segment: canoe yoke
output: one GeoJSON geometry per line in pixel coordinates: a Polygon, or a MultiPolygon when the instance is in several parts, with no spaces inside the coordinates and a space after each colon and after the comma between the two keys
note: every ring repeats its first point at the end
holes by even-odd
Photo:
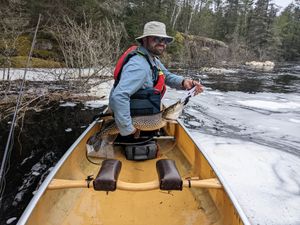
{"type": "MultiPolygon", "coordinates": [[[[107,159],[103,161],[103,162],[99,172],[97,176],[93,182],[94,189],[97,191],[115,191],[117,187],[117,182],[118,178],[121,168],[122,164],[119,160],[111,159],[107,159]]],[[[167,191],[176,190],[182,190],[183,183],[175,164],[175,161],[168,159],[162,159],[157,161],[156,166],[157,171],[159,179],[159,186],[161,190],[169,190],[167,191]]]]}
{"type": "Polygon", "coordinates": [[[121,170],[122,165],[121,161],[114,159],[107,159],[102,162],[102,165],[97,176],[94,180],[90,176],[85,180],[76,180],[54,179],[51,182],[48,186],[48,190],[53,190],[69,188],[89,188],[93,186],[95,191],[106,191],[106,192],[118,190],[133,191],[146,191],[159,189],[164,190],[170,191],[175,190],[182,190],[183,187],[190,188],[194,187],[197,188],[207,188],[222,189],[222,185],[217,178],[201,179],[197,177],[191,178],[181,178],[174,161],[170,159],[161,159],[156,162],[156,168],[158,175],[159,179],[147,182],[141,183],[131,183],[118,180],[119,174],[121,170]],[[93,180],[92,185],[90,185],[93,180]]]}

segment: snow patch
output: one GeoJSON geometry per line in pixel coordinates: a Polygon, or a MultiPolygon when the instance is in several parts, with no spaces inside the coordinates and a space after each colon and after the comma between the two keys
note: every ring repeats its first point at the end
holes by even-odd
{"type": "Polygon", "coordinates": [[[32,172],[32,175],[37,176],[41,175],[40,174],[39,172],[32,172]]]}
{"type": "Polygon", "coordinates": [[[89,101],[85,102],[85,106],[91,108],[100,108],[104,106],[104,105],[108,105],[108,100],[91,100],[93,101],[89,101]]]}
{"type": "Polygon", "coordinates": [[[6,224],[10,224],[16,220],[18,218],[16,217],[11,217],[13,218],[9,218],[6,222],[6,224]]]}
{"type": "Polygon", "coordinates": [[[89,95],[95,96],[102,97],[105,99],[108,99],[109,95],[110,92],[112,87],[113,87],[114,80],[112,80],[105,82],[101,83],[98,85],[92,87],[89,91],[89,95]]]}
{"type": "Polygon", "coordinates": [[[60,107],[74,107],[78,104],[70,102],[66,102],[61,104],[60,103],[60,107]]]}

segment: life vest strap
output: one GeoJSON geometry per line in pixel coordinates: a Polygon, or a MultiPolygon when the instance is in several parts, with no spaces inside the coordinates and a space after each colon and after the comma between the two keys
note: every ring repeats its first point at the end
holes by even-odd
{"type": "Polygon", "coordinates": [[[152,65],[152,64],[148,55],[139,49],[139,47],[135,45],[133,45],[124,52],[119,59],[116,65],[114,72],[114,79],[115,81],[114,86],[115,88],[118,84],[121,78],[121,74],[124,66],[130,59],[132,57],[138,54],[139,55],[143,56],[147,61],[152,71],[152,77],[153,85],[154,89],[155,89],[161,93],[162,98],[166,90],[165,81],[165,76],[162,71],[161,69],[156,66],[152,65]]]}

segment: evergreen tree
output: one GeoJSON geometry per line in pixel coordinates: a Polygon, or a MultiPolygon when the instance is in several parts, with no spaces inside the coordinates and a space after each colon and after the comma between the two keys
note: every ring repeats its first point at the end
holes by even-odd
{"type": "Polygon", "coordinates": [[[277,21],[276,26],[278,29],[282,44],[282,50],[281,54],[284,60],[299,60],[300,56],[300,5],[298,0],[298,4],[290,4],[281,14],[278,18],[277,21]]]}
{"type": "Polygon", "coordinates": [[[193,34],[208,37],[213,37],[213,36],[215,32],[215,15],[212,9],[212,4],[209,0],[205,0],[200,2],[199,7],[198,7],[193,20],[191,24],[190,31],[193,34]]]}
{"type": "Polygon", "coordinates": [[[214,10],[215,14],[214,19],[214,33],[212,37],[213,38],[220,40],[224,40],[225,38],[225,32],[226,34],[225,28],[224,11],[224,6],[222,1],[220,0],[215,0],[213,1],[214,5],[214,10]]]}
{"type": "Polygon", "coordinates": [[[226,0],[225,2],[224,11],[225,9],[224,19],[225,23],[224,24],[224,37],[226,41],[228,41],[232,39],[235,32],[239,29],[238,25],[239,13],[239,0],[226,0]]]}
{"type": "Polygon", "coordinates": [[[254,1],[252,0],[241,0],[240,5],[238,23],[238,35],[240,38],[240,40],[244,40],[245,41],[247,36],[249,35],[249,25],[250,19],[252,15],[253,11],[253,7],[254,1]]]}
{"type": "Polygon", "coordinates": [[[249,46],[255,53],[259,60],[264,60],[269,59],[274,57],[274,51],[278,51],[276,46],[280,43],[274,41],[273,37],[276,35],[273,25],[274,21],[275,21],[277,9],[271,4],[270,6],[270,0],[258,0],[255,5],[254,11],[250,21],[249,27],[248,42],[249,46]]]}
{"type": "Polygon", "coordinates": [[[131,41],[142,33],[143,27],[145,23],[151,21],[156,20],[162,22],[166,24],[169,30],[171,26],[170,21],[171,15],[171,11],[174,7],[174,1],[170,0],[165,1],[159,0],[147,0],[143,1],[137,0],[130,0],[126,7],[124,19],[126,29],[128,33],[129,39],[131,41]]]}

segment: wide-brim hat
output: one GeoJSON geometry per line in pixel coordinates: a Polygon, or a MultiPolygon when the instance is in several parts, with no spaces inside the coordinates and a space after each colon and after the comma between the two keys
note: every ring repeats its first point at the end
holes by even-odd
{"type": "Polygon", "coordinates": [[[166,27],[165,24],[157,21],[153,21],[149,22],[144,25],[144,29],[143,34],[142,36],[136,38],[136,39],[139,43],[144,37],[153,36],[161,37],[166,38],[168,43],[170,43],[175,39],[172,37],[167,35],[166,31],[166,27]]]}

